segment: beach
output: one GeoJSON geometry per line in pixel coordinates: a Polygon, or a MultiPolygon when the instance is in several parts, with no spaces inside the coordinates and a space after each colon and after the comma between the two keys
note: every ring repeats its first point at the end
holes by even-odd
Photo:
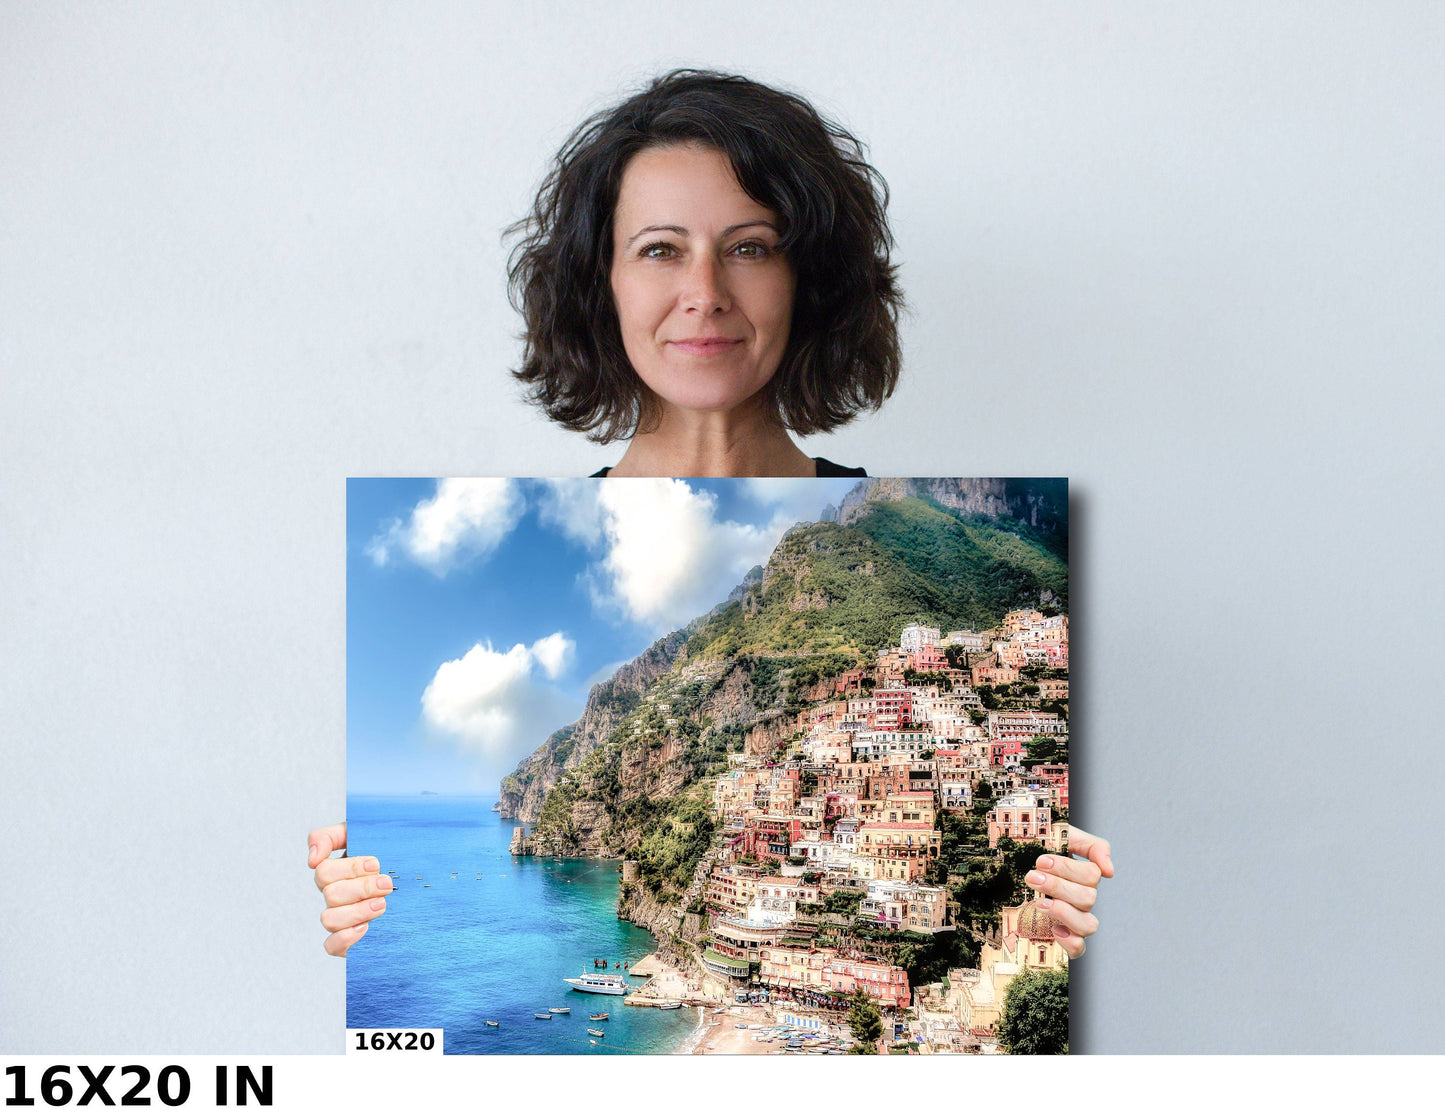
{"type": "Polygon", "coordinates": [[[698,1029],[681,1049],[682,1053],[708,1055],[737,1054],[760,1055],[777,1053],[780,1049],[779,1044],[763,1044],[755,1042],[756,1028],[738,1028],[737,1024],[771,1026],[775,1021],[770,1007],[762,1005],[731,1005],[723,1013],[714,1015],[714,1009],[702,1009],[703,1017],[698,1029]]]}

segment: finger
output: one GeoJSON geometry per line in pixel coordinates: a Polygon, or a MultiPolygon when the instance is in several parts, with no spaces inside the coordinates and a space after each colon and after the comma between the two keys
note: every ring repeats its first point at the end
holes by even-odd
{"type": "Polygon", "coordinates": [[[1091,909],[1097,898],[1097,892],[1095,888],[1076,883],[1053,874],[1044,873],[1038,870],[1031,870],[1024,878],[1029,886],[1039,890],[1047,896],[1070,904],[1083,912],[1091,909]]]}
{"type": "Polygon", "coordinates": [[[376,897],[351,904],[335,907],[328,907],[321,913],[321,923],[328,931],[335,932],[345,930],[358,924],[367,922],[383,913],[386,907],[386,899],[382,897],[376,897]]]}
{"type": "Polygon", "coordinates": [[[1036,869],[1092,888],[1097,886],[1101,877],[1101,869],[1091,861],[1080,860],[1050,855],[1042,855],[1036,861],[1036,869]]]}
{"type": "Polygon", "coordinates": [[[339,907],[386,894],[392,890],[393,885],[390,877],[385,875],[343,879],[333,883],[322,889],[328,907],[339,907]]]}
{"type": "Polygon", "coordinates": [[[343,879],[363,876],[379,872],[379,861],[374,857],[366,857],[359,856],[344,858],[329,858],[323,861],[316,867],[315,878],[318,888],[324,890],[326,886],[343,879]]]}
{"type": "Polygon", "coordinates": [[[1070,824],[1068,828],[1069,842],[1069,851],[1086,858],[1098,866],[1103,876],[1111,878],[1115,875],[1111,857],[1111,847],[1108,841],[1077,828],[1070,824]]]}
{"type": "Polygon", "coordinates": [[[1077,959],[1086,951],[1086,943],[1082,937],[1066,932],[1062,926],[1055,926],[1055,940],[1064,950],[1070,960],[1077,959]]]}
{"type": "Polygon", "coordinates": [[[347,951],[357,940],[364,935],[369,927],[369,922],[363,922],[345,930],[336,932],[328,936],[324,944],[324,948],[328,954],[338,957],[344,957],[347,951]]]}
{"type": "Polygon", "coordinates": [[[315,868],[334,851],[346,847],[346,826],[345,822],[313,830],[308,836],[308,867],[315,868]]]}
{"type": "Polygon", "coordinates": [[[1097,932],[1099,920],[1089,912],[1081,911],[1070,904],[1062,901],[1045,898],[1038,901],[1039,909],[1047,914],[1053,922],[1056,938],[1073,937],[1082,939],[1097,932]],[[1064,931],[1064,935],[1059,935],[1060,928],[1064,931]]]}

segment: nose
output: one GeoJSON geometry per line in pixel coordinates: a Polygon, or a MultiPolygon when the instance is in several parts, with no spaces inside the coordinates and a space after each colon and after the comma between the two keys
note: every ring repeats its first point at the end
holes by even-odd
{"type": "Polygon", "coordinates": [[[685,274],[682,301],[683,309],[696,310],[703,314],[724,313],[730,309],[731,303],[721,262],[709,253],[696,254],[685,274]]]}

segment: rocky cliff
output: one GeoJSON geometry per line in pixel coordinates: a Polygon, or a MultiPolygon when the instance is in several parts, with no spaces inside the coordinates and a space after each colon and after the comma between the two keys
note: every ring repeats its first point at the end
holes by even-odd
{"type": "Polygon", "coordinates": [[[592,688],[582,717],[572,725],[559,729],[503,779],[497,808],[504,817],[536,823],[548,792],[565,773],[580,766],[623,716],[635,707],[651,684],[671,668],[685,645],[685,629],[659,639],[638,657],[619,668],[611,679],[592,688]]]}
{"type": "Polygon", "coordinates": [[[1068,513],[1067,481],[1061,479],[959,478],[871,478],[861,482],[846,494],[837,512],[837,522],[847,525],[865,515],[869,505],[915,497],[930,501],[961,516],[981,516],[999,520],[1014,520],[1033,529],[1061,555],[1066,554],[1068,513]]]}

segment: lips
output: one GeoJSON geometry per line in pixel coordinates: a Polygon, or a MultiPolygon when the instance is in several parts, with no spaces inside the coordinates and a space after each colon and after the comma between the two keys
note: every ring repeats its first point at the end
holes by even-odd
{"type": "Polygon", "coordinates": [[[693,355],[706,356],[726,352],[742,343],[742,339],[734,338],[710,337],[697,337],[677,340],[668,343],[679,350],[693,355]]]}

